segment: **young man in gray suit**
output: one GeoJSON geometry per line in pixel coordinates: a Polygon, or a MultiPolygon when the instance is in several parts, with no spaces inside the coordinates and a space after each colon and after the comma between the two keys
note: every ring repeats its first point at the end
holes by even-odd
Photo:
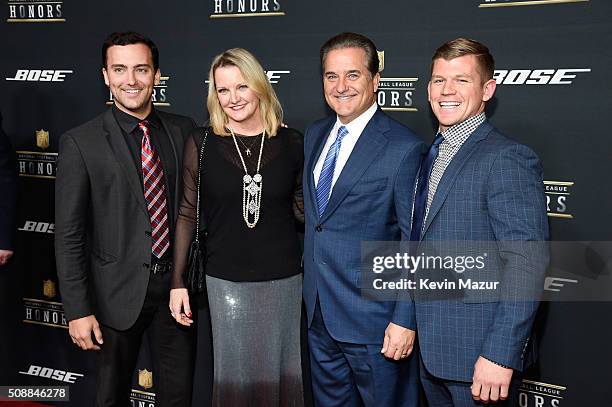
{"type": "Polygon", "coordinates": [[[191,401],[194,336],[191,328],[178,326],[168,311],[168,303],[174,221],[179,200],[183,143],[195,123],[189,118],[159,111],[152,106],[152,93],[160,78],[158,49],[151,40],[137,33],[112,33],[102,45],[102,75],[113,96],[114,105],[96,118],[62,135],[60,140],[56,187],[56,258],[61,294],[72,340],[80,349],[99,351],[96,406],[125,406],[130,404],[131,381],[143,335],[147,331],[152,350],[157,406],[189,406],[191,401]]]}
{"type": "Polygon", "coordinates": [[[490,249],[480,281],[499,277],[500,289],[496,292],[475,294],[462,292],[460,298],[416,301],[415,305],[421,360],[421,378],[429,404],[433,406],[470,406],[506,400],[511,394],[511,382],[515,371],[521,371],[528,363],[531,330],[536,311],[548,257],[544,250],[532,250],[548,239],[548,226],[541,168],[538,157],[532,150],[504,136],[485,117],[485,106],[495,92],[494,61],[486,46],[474,40],[460,38],[442,45],[433,55],[431,78],[428,89],[431,108],[440,123],[438,133],[423,162],[419,175],[412,227],[412,240],[421,241],[421,247],[444,244],[472,249],[466,242],[484,242],[483,247],[490,249]]]}
{"type": "Polygon", "coordinates": [[[378,107],[376,94],[380,78],[378,56],[372,40],[358,34],[342,33],[328,40],[320,49],[325,99],[335,114],[311,124],[305,134],[304,196],[305,208],[304,278],[303,288],[309,327],[308,333],[315,404],[324,407],[361,405],[381,407],[418,406],[417,359],[411,355],[415,336],[414,310],[410,301],[374,301],[361,295],[361,242],[371,240],[408,241],[414,182],[424,146],[421,140],[407,128],[389,117],[378,107]]]}

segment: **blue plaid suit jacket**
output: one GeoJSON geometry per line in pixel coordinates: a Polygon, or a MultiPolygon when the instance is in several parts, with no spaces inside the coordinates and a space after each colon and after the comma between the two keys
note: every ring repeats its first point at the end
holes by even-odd
{"type": "Polygon", "coordinates": [[[423,142],[406,127],[390,118],[379,109],[364,129],[333,189],[325,212],[319,216],[314,185],[313,171],[328,136],[336,120],[335,116],[320,120],[310,125],[305,134],[304,199],[305,212],[304,279],[303,290],[309,325],[312,321],[317,297],[327,329],[336,341],[365,344],[382,344],[385,330],[390,321],[415,330],[414,311],[412,301],[373,301],[362,297],[360,287],[361,241],[373,241],[410,239],[410,216],[413,199],[414,183],[424,148],[423,142]]]}
{"type": "MultiPolygon", "coordinates": [[[[518,291],[541,286],[548,259],[548,252],[537,253],[536,258],[528,258],[507,248],[504,242],[530,241],[541,242],[548,240],[548,225],[541,167],[537,156],[532,150],[505,137],[486,120],[469,137],[448,166],[437,188],[421,237],[423,242],[448,241],[479,241],[496,242],[497,252],[491,262],[502,277],[502,286],[506,277],[512,277],[518,291]]],[[[533,349],[530,333],[538,305],[538,301],[510,301],[488,296],[467,296],[456,300],[416,301],[415,305],[419,343],[423,362],[431,374],[442,379],[471,382],[475,363],[480,355],[520,371],[526,366],[529,354],[533,349]]]]}

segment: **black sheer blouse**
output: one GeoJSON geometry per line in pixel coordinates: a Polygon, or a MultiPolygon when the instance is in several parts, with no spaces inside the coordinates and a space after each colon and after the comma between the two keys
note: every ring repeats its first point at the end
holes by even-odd
{"type": "MultiPolygon", "coordinates": [[[[303,160],[303,135],[294,129],[280,128],[275,137],[266,137],[261,160],[262,192],[260,215],[257,225],[252,229],[247,226],[242,216],[243,195],[242,191],[244,170],[232,138],[219,136],[210,131],[204,150],[201,179],[201,212],[208,230],[207,247],[207,275],[233,281],[262,281],[288,277],[301,272],[301,252],[297,232],[304,220],[302,182],[303,160]]],[[[185,145],[183,177],[184,191],[175,230],[174,265],[172,288],[184,287],[182,276],[185,268],[188,249],[195,229],[195,215],[198,156],[203,130],[197,127],[190,135],[185,145]]],[[[246,136],[236,135],[241,152],[250,175],[255,175],[262,136],[246,136]],[[246,148],[251,154],[247,155],[246,148]]]]}

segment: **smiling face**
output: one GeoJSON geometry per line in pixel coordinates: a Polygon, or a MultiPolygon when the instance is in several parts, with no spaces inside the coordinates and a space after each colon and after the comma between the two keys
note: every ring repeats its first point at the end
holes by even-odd
{"type": "Polygon", "coordinates": [[[154,85],[159,83],[160,70],[154,70],[151,51],[146,44],[137,43],[123,46],[115,45],[108,48],[107,53],[107,66],[102,69],[105,82],[112,93],[115,105],[121,110],[143,120],[150,113],[152,104],[151,99],[154,85]]]}
{"type": "Polygon", "coordinates": [[[240,129],[249,130],[262,127],[262,120],[259,107],[260,100],[258,96],[247,84],[239,68],[235,66],[227,65],[216,69],[214,73],[214,81],[218,99],[220,104],[228,118],[228,125],[234,130],[240,131],[240,129]]]}
{"type": "Polygon", "coordinates": [[[484,111],[486,102],[491,99],[495,91],[496,83],[492,78],[484,82],[478,67],[478,63],[475,55],[465,55],[449,60],[439,58],[434,61],[432,71],[432,76],[428,86],[429,101],[433,112],[439,121],[440,130],[444,131],[450,127],[460,123],[484,111]]]}
{"type": "Polygon", "coordinates": [[[323,69],[323,80],[325,97],[328,104],[336,113],[343,124],[349,123],[368,109],[375,102],[380,76],[378,72],[373,78],[367,67],[367,62],[366,52],[361,48],[352,47],[332,50],[325,57],[323,69]]]}

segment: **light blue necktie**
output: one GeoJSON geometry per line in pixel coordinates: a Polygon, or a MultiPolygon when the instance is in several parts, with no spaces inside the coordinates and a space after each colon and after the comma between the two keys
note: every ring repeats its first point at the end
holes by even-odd
{"type": "Polygon", "coordinates": [[[320,217],[323,213],[328,203],[331,191],[332,184],[337,157],[339,152],[342,140],[348,133],[348,131],[345,126],[340,126],[335,140],[328,151],[323,164],[316,189],[317,201],[320,217]]]}

